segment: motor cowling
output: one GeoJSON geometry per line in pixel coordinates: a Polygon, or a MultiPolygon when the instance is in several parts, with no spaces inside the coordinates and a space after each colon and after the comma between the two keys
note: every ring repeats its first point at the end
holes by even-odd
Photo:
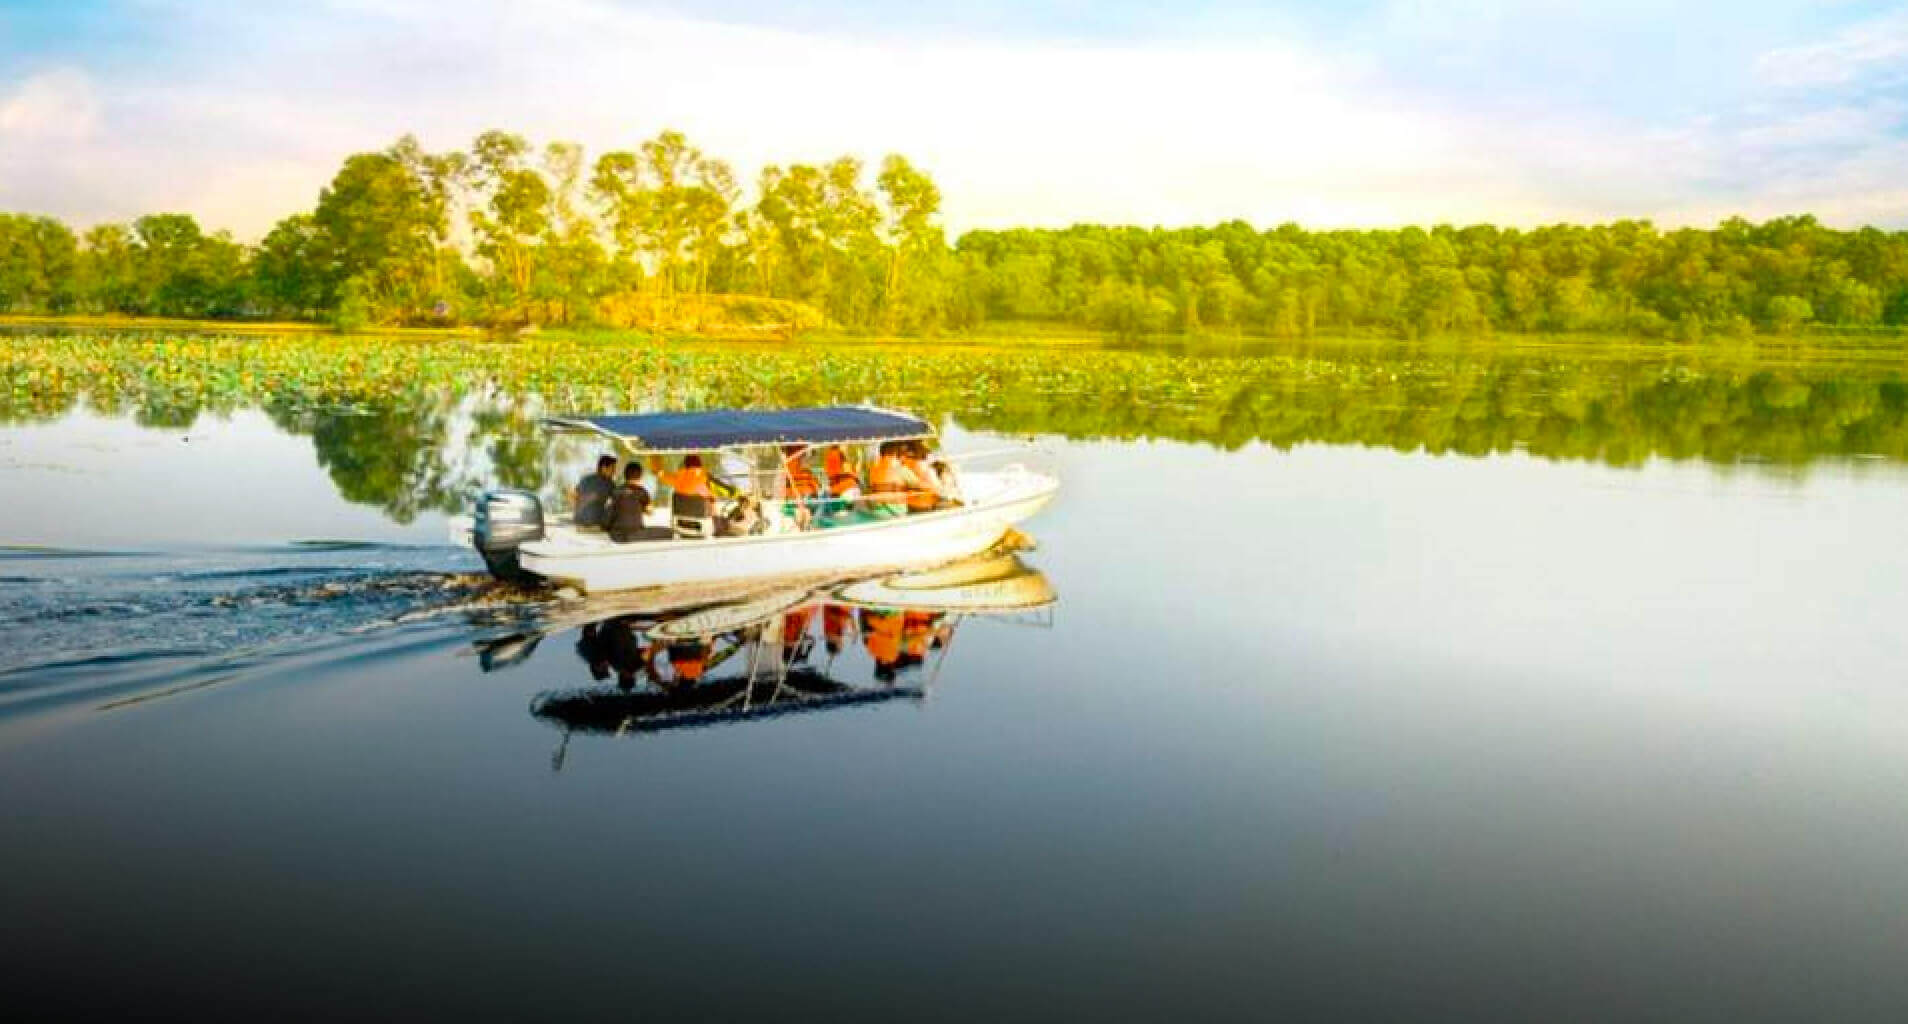
{"type": "Polygon", "coordinates": [[[499,578],[516,582],[533,581],[536,576],[522,569],[518,559],[518,549],[522,544],[541,539],[545,536],[542,502],[534,492],[514,489],[497,489],[484,492],[477,501],[472,532],[473,545],[484,559],[492,574],[499,578]]]}

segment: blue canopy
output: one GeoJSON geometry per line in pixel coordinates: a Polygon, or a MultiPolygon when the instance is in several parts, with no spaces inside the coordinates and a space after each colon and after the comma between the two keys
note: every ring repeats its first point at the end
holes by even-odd
{"type": "Polygon", "coordinates": [[[725,410],[547,419],[547,424],[559,429],[592,431],[653,452],[692,452],[742,446],[855,443],[932,437],[934,430],[924,420],[904,414],[862,405],[788,410],[725,410]]]}

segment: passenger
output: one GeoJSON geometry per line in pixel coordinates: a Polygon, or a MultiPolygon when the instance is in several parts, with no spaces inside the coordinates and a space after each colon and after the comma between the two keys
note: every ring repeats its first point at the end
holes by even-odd
{"type": "Polygon", "coordinates": [[[918,441],[904,443],[902,450],[902,462],[914,478],[907,490],[907,507],[909,513],[931,512],[942,506],[942,500],[938,478],[926,464],[926,446],[918,441]]]}
{"type": "Polygon", "coordinates": [[[880,445],[879,454],[869,474],[869,485],[872,493],[865,496],[865,508],[872,517],[889,518],[904,515],[908,512],[908,496],[920,483],[902,458],[902,446],[894,442],[887,442],[880,445]]]}
{"type": "Polygon", "coordinates": [[[799,445],[789,445],[784,447],[784,460],[783,467],[788,496],[796,498],[805,499],[816,497],[820,492],[819,480],[805,462],[806,449],[799,445]]]}
{"type": "Polygon", "coordinates": [[[838,444],[828,448],[824,454],[824,475],[827,482],[827,500],[820,506],[824,516],[832,517],[852,509],[862,493],[862,484],[850,465],[846,454],[838,444]]]}
{"type": "Polygon", "coordinates": [[[699,455],[691,454],[684,457],[678,470],[666,476],[665,481],[677,495],[697,497],[713,500],[710,475],[703,467],[702,459],[699,455]]]}
{"type": "Polygon", "coordinates": [[[573,522],[576,527],[584,529],[601,529],[607,521],[609,501],[615,489],[614,476],[617,460],[614,455],[605,454],[599,457],[594,471],[584,476],[573,488],[573,522]]]}
{"type": "Polygon", "coordinates": [[[844,498],[860,490],[860,481],[849,465],[844,450],[837,444],[828,448],[824,456],[824,470],[828,480],[830,494],[838,498],[844,498]]]}
{"type": "Polygon", "coordinates": [[[798,529],[808,529],[816,509],[816,499],[820,493],[820,483],[806,462],[806,447],[801,445],[786,445],[783,450],[783,484],[785,488],[783,514],[793,519],[798,529]]]}
{"type": "Polygon", "coordinates": [[[607,527],[611,540],[616,543],[625,543],[647,538],[645,521],[651,502],[651,495],[642,485],[643,469],[641,465],[632,461],[624,467],[624,481],[609,501],[607,527]]]}
{"type": "Polygon", "coordinates": [[[937,489],[943,501],[943,507],[963,505],[958,477],[952,465],[943,458],[935,457],[928,462],[928,469],[937,484],[937,489]]]}

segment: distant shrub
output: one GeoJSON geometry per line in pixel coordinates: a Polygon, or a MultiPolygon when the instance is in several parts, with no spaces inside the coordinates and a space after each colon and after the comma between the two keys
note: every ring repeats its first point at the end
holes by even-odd
{"type": "Polygon", "coordinates": [[[1663,316],[1652,310],[1638,310],[1630,316],[1628,326],[1631,331],[1639,336],[1655,338],[1663,336],[1668,333],[1669,323],[1663,316]]]}
{"type": "Polygon", "coordinates": [[[1813,318],[1813,310],[1811,304],[1805,299],[1798,296],[1780,295],[1770,299],[1768,306],[1768,314],[1772,327],[1779,333],[1792,334],[1805,322],[1813,318]]]}
{"type": "Polygon", "coordinates": [[[1688,343],[1700,342],[1704,336],[1705,325],[1701,316],[1692,311],[1686,311],[1677,319],[1675,327],[1675,335],[1677,340],[1688,343]]]}

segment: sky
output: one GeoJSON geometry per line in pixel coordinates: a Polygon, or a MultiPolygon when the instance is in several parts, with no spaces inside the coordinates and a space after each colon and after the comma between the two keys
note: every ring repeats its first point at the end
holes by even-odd
{"type": "Polygon", "coordinates": [[[1171,226],[1236,220],[1323,228],[1487,222],[1516,225],[1643,218],[1668,226],[1809,212],[1834,225],[1908,227],[1908,6],[1846,0],[1661,0],[1288,3],[976,0],[955,4],[887,4],[864,0],[310,0],[0,0],[0,209],[52,214],[80,226],[173,210],[254,240],[283,216],[309,208],[344,157],[414,133],[428,149],[461,148],[486,128],[619,150],[672,127],[752,180],[763,165],[902,152],[940,182],[949,230],[1094,222],[1171,226]]]}

